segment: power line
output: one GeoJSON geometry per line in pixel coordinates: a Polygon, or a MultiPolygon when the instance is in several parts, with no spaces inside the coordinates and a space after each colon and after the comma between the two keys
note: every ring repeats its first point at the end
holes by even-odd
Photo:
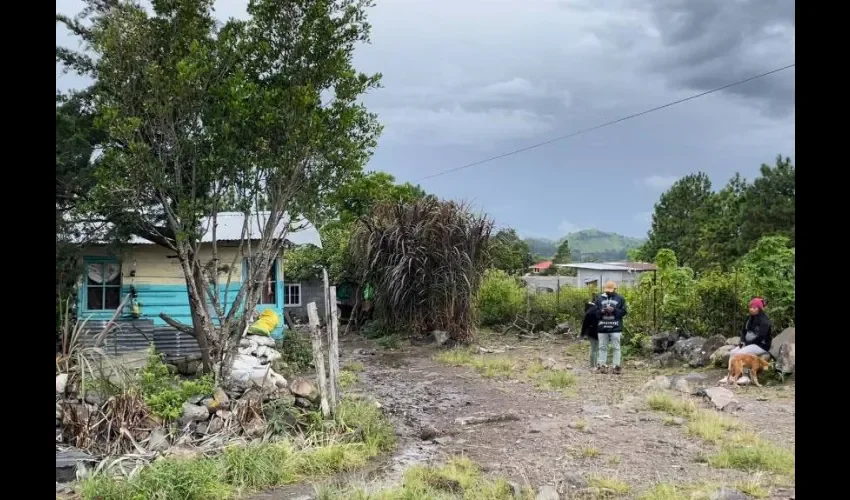
{"type": "Polygon", "coordinates": [[[689,101],[767,76],[795,67],[796,63],[795,63],[769,71],[713,89],[696,94],[636,113],[611,121],[532,145],[471,163],[433,174],[421,178],[413,182],[418,182],[486,163],[499,159],[514,155],[556,142],[577,136],[592,131],[635,118],[679,104],[689,101]]]}

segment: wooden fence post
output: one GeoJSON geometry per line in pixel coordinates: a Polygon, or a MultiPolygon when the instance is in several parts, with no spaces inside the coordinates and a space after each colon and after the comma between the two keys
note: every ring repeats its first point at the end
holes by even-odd
{"type": "Polygon", "coordinates": [[[328,392],[325,369],[324,358],[317,306],[314,301],[307,304],[307,308],[314,363],[316,369],[321,401],[321,410],[325,419],[329,418],[331,414],[330,406],[328,400],[328,392]]]}
{"type": "Polygon", "coordinates": [[[338,403],[341,399],[339,379],[339,374],[340,370],[339,363],[339,348],[338,343],[339,321],[337,307],[336,286],[329,286],[330,320],[327,329],[329,352],[330,402],[332,410],[335,414],[338,403]]]}

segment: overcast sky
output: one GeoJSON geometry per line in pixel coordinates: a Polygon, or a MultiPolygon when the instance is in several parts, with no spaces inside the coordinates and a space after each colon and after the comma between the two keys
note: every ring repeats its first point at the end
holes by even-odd
{"type": "MultiPolygon", "coordinates": [[[[379,0],[370,13],[372,44],[361,48],[354,57],[360,71],[384,73],[383,88],[366,97],[367,105],[378,114],[386,129],[368,169],[388,171],[402,181],[416,181],[426,176],[566,134],[795,62],[794,0],[379,0]]],[[[422,181],[423,188],[442,197],[470,201],[493,217],[499,226],[513,226],[524,236],[558,237],[572,230],[591,227],[633,236],[645,236],[655,200],[676,178],[701,170],[707,172],[718,189],[737,171],[752,180],[761,163],[772,163],[777,154],[795,156],[794,74],[792,69],[642,117],[479,166],[422,181]]],[[[247,0],[217,0],[218,17],[244,16],[247,0]]],[[[73,75],[57,76],[57,88],[78,88],[83,82],[73,75]]],[[[72,14],[83,4],[77,0],[57,0],[57,11],[72,14]]],[[[66,44],[70,37],[57,26],[57,42],[66,44]]]]}

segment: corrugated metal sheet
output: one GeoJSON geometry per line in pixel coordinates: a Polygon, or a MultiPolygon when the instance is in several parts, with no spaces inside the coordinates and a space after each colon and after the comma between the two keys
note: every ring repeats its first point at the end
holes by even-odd
{"type": "MultiPolygon", "coordinates": [[[[108,354],[119,355],[131,353],[147,349],[152,342],[156,350],[164,355],[168,361],[189,358],[200,358],[200,349],[196,340],[191,336],[170,327],[163,327],[155,326],[151,320],[118,320],[115,327],[106,337],[101,346],[108,354]]],[[[86,345],[93,345],[96,335],[102,331],[107,321],[91,321],[85,326],[88,331],[84,339],[86,345]]]]}
{"type": "Polygon", "coordinates": [[[571,268],[604,271],[651,271],[656,269],[656,266],[652,264],[640,263],[572,263],[570,264],[557,264],[558,267],[567,267],[571,268]]]}
{"type": "MultiPolygon", "coordinates": [[[[216,241],[240,241],[242,237],[242,231],[244,223],[244,214],[240,212],[222,212],[217,215],[216,241]]],[[[301,217],[292,223],[298,230],[291,228],[285,239],[295,245],[312,244],[322,249],[321,238],[316,228],[305,218],[301,217]]],[[[269,212],[258,212],[249,218],[249,233],[252,240],[260,239],[262,235],[262,230],[268,218],[269,212]]],[[[102,224],[95,230],[89,227],[80,226],[80,230],[89,236],[87,242],[93,242],[103,238],[110,226],[109,224],[102,224]]],[[[202,237],[202,242],[211,243],[213,232],[209,218],[202,218],[201,227],[206,229],[206,233],[202,237]]],[[[153,245],[154,243],[134,235],[128,243],[139,245],[153,245]]],[[[281,232],[289,221],[289,216],[285,215],[275,232],[281,232]]]]}

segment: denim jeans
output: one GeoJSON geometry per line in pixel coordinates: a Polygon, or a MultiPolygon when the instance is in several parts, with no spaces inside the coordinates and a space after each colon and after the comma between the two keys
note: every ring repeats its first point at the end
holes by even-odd
{"type": "Polygon", "coordinates": [[[598,339],[588,338],[590,345],[590,368],[596,368],[598,355],[599,343],[598,339]]]}
{"type": "Polygon", "coordinates": [[[613,350],[612,361],[612,366],[620,366],[621,360],[621,352],[620,343],[622,332],[614,332],[610,333],[599,333],[599,345],[597,362],[601,365],[607,366],[608,348],[609,340],[613,350]]]}

